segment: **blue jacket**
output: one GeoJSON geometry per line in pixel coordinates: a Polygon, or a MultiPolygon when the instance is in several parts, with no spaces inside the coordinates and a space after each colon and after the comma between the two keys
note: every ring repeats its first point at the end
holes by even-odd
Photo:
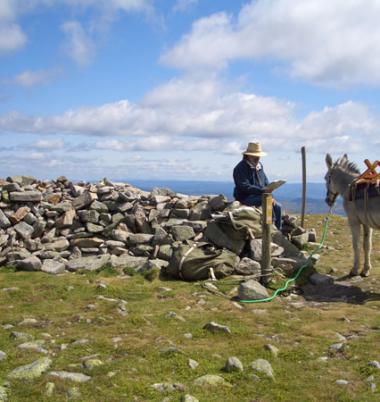
{"type": "Polygon", "coordinates": [[[263,194],[263,189],[269,182],[263,168],[259,171],[249,165],[245,159],[244,159],[238,163],[234,169],[233,173],[234,183],[235,181],[234,195],[235,199],[242,202],[250,195],[259,195],[263,194]]]}

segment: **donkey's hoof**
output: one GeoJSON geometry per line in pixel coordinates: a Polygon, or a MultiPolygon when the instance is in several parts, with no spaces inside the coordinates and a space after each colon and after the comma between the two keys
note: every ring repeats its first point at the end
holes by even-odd
{"type": "Polygon", "coordinates": [[[369,272],[364,272],[364,271],[360,273],[360,276],[363,277],[368,277],[369,276],[369,272]]]}
{"type": "Polygon", "coordinates": [[[349,275],[347,276],[352,277],[360,276],[358,275],[360,274],[356,271],[350,271],[349,275]]]}

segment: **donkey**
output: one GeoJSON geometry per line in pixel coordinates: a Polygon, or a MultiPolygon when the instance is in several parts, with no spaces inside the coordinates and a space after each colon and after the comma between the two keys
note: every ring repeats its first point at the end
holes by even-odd
{"type": "Polygon", "coordinates": [[[354,254],[354,263],[349,275],[354,276],[359,275],[360,255],[360,243],[361,226],[363,226],[364,232],[364,240],[363,245],[365,257],[363,269],[360,274],[362,276],[368,276],[371,268],[371,262],[370,257],[372,245],[372,228],[380,229],[380,196],[375,197],[354,199],[350,196],[351,192],[351,185],[360,173],[356,165],[348,160],[347,154],[340,158],[334,163],[330,154],[326,154],[326,162],[328,170],[325,176],[326,185],[327,189],[326,202],[331,208],[339,194],[343,197],[343,205],[346,212],[352,235],[352,242],[354,254]]]}

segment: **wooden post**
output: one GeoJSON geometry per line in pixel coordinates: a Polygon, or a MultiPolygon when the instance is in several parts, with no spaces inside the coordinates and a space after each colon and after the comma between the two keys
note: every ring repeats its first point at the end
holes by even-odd
{"type": "Polygon", "coordinates": [[[262,276],[261,281],[263,285],[266,285],[270,282],[271,278],[272,269],[271,264],[271,234],[272,222],[273,198],[271,193],[264,193],[262,199],[262,211],[263,215],[262,230],[262,249],[261,272],[262,276]]]}
{"type": "Polygon", "coordinates": [[[304,228],[304,224],[306,205],[306,190],[307,192],[306,185],[306,150],[304,145],[301,149],[302,159],[302,199],[301,220],[301,227],[304,228]]]}

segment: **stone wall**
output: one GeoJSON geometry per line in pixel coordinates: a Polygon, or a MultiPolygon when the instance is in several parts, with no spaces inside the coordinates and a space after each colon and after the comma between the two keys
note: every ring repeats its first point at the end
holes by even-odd
{"type": "MultiPolygon", "coordinates": [[[[240,204],[236,202],[231,203],[223,196],[189,196],[175,193],[169,189],[157,188],[150,192],[146,192],[124,183],[113,183],[106,179],[96,184],[80,182],[75,184],[64,177],[60,177],[53,181],[39,181],[31,177],[15,176],[0,181],[0,266],[12,265],[21,270],[41,270],[48,273],[57,274],[66,270],[75,271],[83,269],[96,270],[108,265],[117,268],[129,267],[139,270],[163,267],[167,265],[174,247],[184,241],[204,240],[205,229],[215,213],[222,213],[226,207],[232,208],[240,204]]],[[[313,234],[296,227],[294,219],[287,219],[284,227],[285,235],[278,233],[274,235],[273,253],[276,258],[273,264],[277,266],[286,265],[294,268],[303,257],[296,247],[287,240],[293,234],[293,241],[300,249],[306,241],[313,240],[313,234]]],[[[259,261],[258,248],[259,240],[249,243],[251,253],[238,255],[237,273],[252,274],[252,259],[259,261]]]]}

